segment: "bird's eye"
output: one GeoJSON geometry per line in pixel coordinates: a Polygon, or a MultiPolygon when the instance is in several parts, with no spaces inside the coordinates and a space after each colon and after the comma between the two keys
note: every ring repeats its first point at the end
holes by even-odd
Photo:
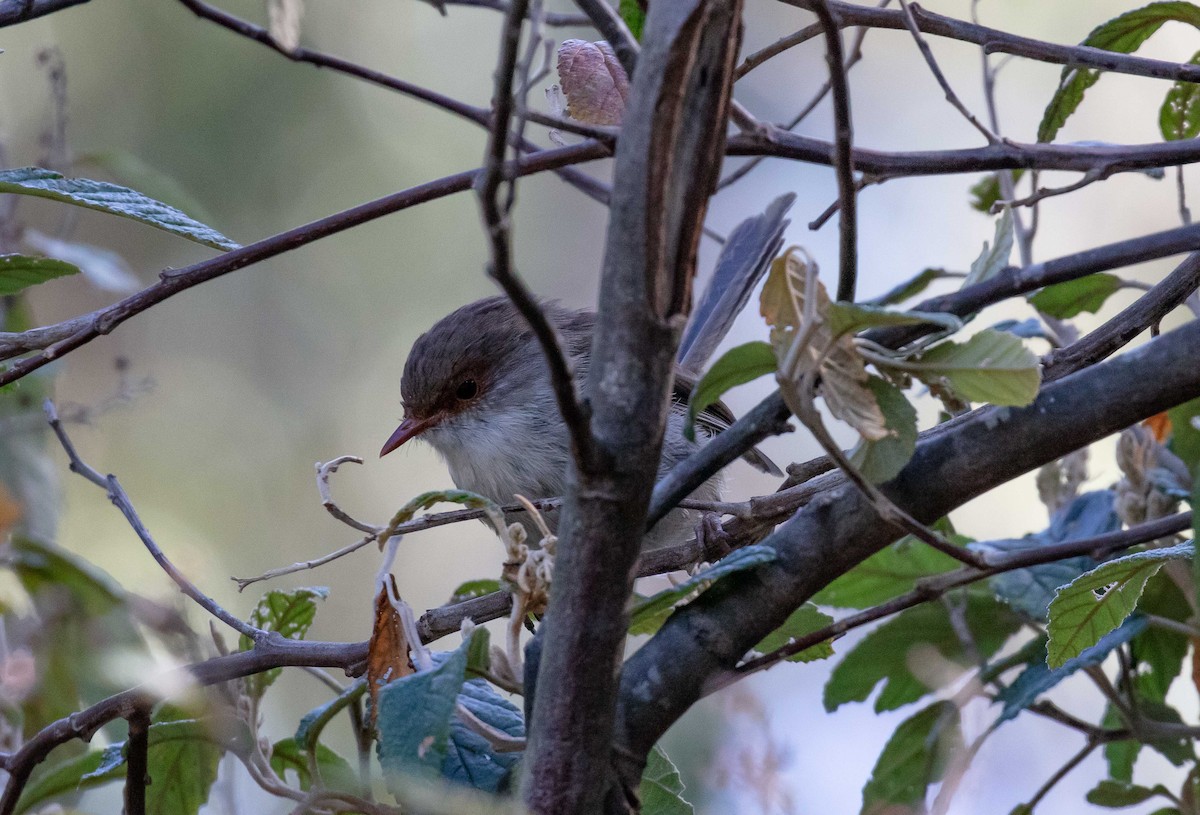
{"type": "Polygon", "coordinates": [[[472,379],[467,379],[460,383],[455,392],[458,399],[463,400],[469,400],[475,397],[478,392],[478,387],[476,381],[472,379]]]}

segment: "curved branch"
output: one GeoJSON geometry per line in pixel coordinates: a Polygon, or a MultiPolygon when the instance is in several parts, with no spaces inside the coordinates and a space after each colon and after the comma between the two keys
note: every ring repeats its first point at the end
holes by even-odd
{"type": "MultiPolygon", "coordinates": [[[[822,492],[765,541],[779,552],[777,561],[728,577],[672,616],[657,634],[627,662],[622,673],[617,728],[618,771],[625,780],[639,778],[645,755],[661,734],[715,683],[724,682],[748,650],[784,621],[788,614],[822,587],[897,537],[856,489],[846,485],[822,492]]],[[[999,484],[1160,411],[1200,395],[1200,367],[1192,364],[1200,344],[1200,321],[1194,321],[1135,350],[1052,383],[1026,408],[988,408],[921,444],[901,474],[882,487],[891,499],[922,521],[929,522],[999,484]]]]}
{"type": "MultiPolygon", "coordinates": [[[[50,326],[16,334],[0,334],[0,359],[8,359],[30,350],[43,349],[41,353],[22,360],[0,373],[0,386],[15,381],[55,359],[111,331],[126,320],[184,290],[337,233],[413,206],[470,189],[481,170],[475,169],[449,176],[404,190],[306,224],[182,269],[162,272],[158,282],[108,307],[50,326]]],[[[608,156],[610,151],[598,142],[591,141],[566,147],[542,151],[514,162],[514,173],[523,176],[608,156]]]]}

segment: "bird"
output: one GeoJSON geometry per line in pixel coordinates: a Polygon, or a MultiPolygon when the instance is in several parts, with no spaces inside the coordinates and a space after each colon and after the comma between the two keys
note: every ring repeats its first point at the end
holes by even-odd
{"type": "MultiPolygon", "coordinates": [[[[380,450],[382,457],[416,438],[428,443],[443,457],[455,486],[481,495],[501,505],[511,503],[516,493],[529,498],[550,498],[564,494],[571,449],[567,428],[560,415],[542,347],[524,318],[506,296],[493,296],[464,305],[441,319],[414,342],[401,376],[401,400],[405,416],[380,450]]],[[[782,218],[793,197],[783,195],[762,214],[743,222],[730,236],[718,261],[713,280],[694,312],[704,318],[698,327],[695,320],[685,329],[673,380],[673,403],[667,419],[658,473],[659,479],[711,437],[731,425],[735,416],[719,401],[697,415],[695,441],[684,436],[687,405],[700,366],[726,332],[778,248],[786,222],[782,218]]],[[[596,315],[588,309],[571,309],[553,301],[539,304],[546,319],[559,335],[562,350],[580,383],[587,381],[596,315]]],[[[693,510],[675,509],[648,532],[641,546],[651,549],[687,541],[700,518],[693,510]]],[[[718,473],[693,492],[690,498],[708,502],[720,500],[723,481],[718,473]]],[[[762,471],[780,476],[779,468],[759,451],[752,449],[743,458],[762,471]]],[[[514,517],[534,536],[535,525],[524,515],[514,517]]]]}

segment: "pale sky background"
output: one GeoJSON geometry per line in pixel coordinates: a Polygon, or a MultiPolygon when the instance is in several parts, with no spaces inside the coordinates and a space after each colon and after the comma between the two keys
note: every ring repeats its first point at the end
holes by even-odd
{"type": "MultiPolygon", "coordinates": [[[[451,485],[445,469],[428,448],[417,444],[380,462],[375,454],[399,418],[398,378],[412,340],[450,309],[495,290],[482,273],[485,251],[474,197],[461,194],[373,222],[183,293],[57,364],[59,400],[97,404],[117,389],[114,359],[128,357],[132,377],[153,380],[152,391],[73,432],[82,454],[98,470],[117,473],[163,548],[195,582],[237,614],[248,614],[259,593],[238,594],[229,579],[324,554],[357,538],[320,508],[312,463],[354,453],[367,460],[334,476],[334,495],[351,514],[380,523],[417,492],[451,485]]],[[[67,65],[70,148],[76,156],[120,150],[171,178],[199,204],[212,225],[242,243],[480,163],[484,131],[424,105],[340,75],[289,62],[265,48],[201,21],[176,2],[95,0],[67,12],[0,32],[0,130],[11,167],[38,163],[51,105],[35,53],[50,44],[59,47],[67,65]]],[[[309,0],[302,41],[481,106],[490,99],[498,14],[453,6],[446,18],[417,0],[309,0]]],[[[916,707],[877,717],[866,702],[824,715],[819,695],[831,663],[780,667],[745,684],[767,707],[772,735],[789,757],[781,782],[800,813],[857,813],[862,786],[890,730],[916,707]]],[[[964,270],[993,233],[992,219],[967,207],[970,175],[895,181],[860,195],[860,288],[864,297],[880,293],[929,265],[964,270]]],[[[894,150],[981,146],[980,135],[946,103],[906,31],[868,34],[865,59],[851,75],[856,142],[894,150]]],[[[517,266],[537,293],[580,307],[594,303],[606,216],[604,209],[548,174],[521,183],[515,235],[517,266]]],[[[1077,194],[1045,201],[1035,256],[1040,260],[1178,225],[1173,182],[1125,174],[1077,194]]],[[[951,811],[1004,814],[1034,791],[1081,742],[1074,734],[1020,720],[1005,727],[979,756],[951,811]]],[[[807,247],[831,277],[836,265],[836,218],[815,234],[805,226],[837,196],[828,168],[772,160],[711,202],[708,225],[724,234],[784,191],[798,194],[786,240],[807,247]]],[[[173,589],[103,494],[62,468],[65,501],[59,540],[147,595],[174,598],[173,589]]],[[[472,522],[408,537],[395,570],[401,593],[418,610],[441,604],[466,579],[497,576],[503,552],[483,527],[472,522]]],[[[1167,83],[1106,75],[1061,133],[1058,140],[1157,141],[1157,111],[1167,83]]],[[[987,25],[1053,41],[1078,42],[1095,25],[1135,5],[1125,0],[984,0],[978,10],[987,25]]],[[[274,587],[319,584],[332,587],[311,636],[344,641],[367,638],[376,553],[365,550],[314,573],[284,577],[274,587]]],[[[211,255],[209,250],[120,219],[82,212],[72,236],[120,252],[145,286],[163,267],[180,267],[211,255]]],[[[775,60],[737,87],[736,97],[762,119],[789,119],[826,77],[819,39],[775,60]]],[[[954,514],[961,531],[978,538],[1012,537],[1043,528],[1047,520],[1027,477],[995,491],[954,514]]],[[[1060,69],[1017,60],[1000,73],[998,97],[1004,135],[1030,142],[1060,69]]],[[[742,738],[721,696],[700,705],[668,743],[693,778],[710,776],[711,750],[742,738]]],[[[37,318],[45,324],[100,307],[115,297],[72,278],[43,285],[34,299],[37,318]]],[[[812,21],[809,14],[766,0],[746,0],[746,53],[812,21]]],[[[934,52],[967,107],[984,114],[977,47],[932,40],[934,52]]],[[[323,695],[317,683],[299,674],[282,679],[267,731],[282,737],[323,695]]],[[[1045,799],[1041,812],[1090,812],[1081,796],[1103,772],[1094,756],[1045,799]]],[[[1169,24],[1140,53],[1185,62],[1200,46],[1198,32],[1169,24]]],[[[778,462],[806,460],[817,446],[797,433],[763,445],[778,462]]],[[[728,492],[737,499],[774,488],[769,480],[737,464],[728,492]]],[[[1096,703],[1090,686],[1067,682],[1058,695],[1063,705],[1090,715],[1096,703]]],[[[21,210],[45,232],[61,228],[62,207],[30,201],[21,210]]],[[[755,404],[771,387],[766,379],[732,392],[727,400],[739,412],[755,404]]],[[[753,305],[726,342],[731,345],[765,336],[753,305]]],[[[830,138],[832,118],[827,102],[801,127],[804,134],[830,138]]],[[[1110,445],[1099,445],[1090,486],[1112,483],[1110,445]]],[[[762,811],[737,796],[712,798],[707,813],[762,811]]],[[[929,9],[967,18],[968,0],[930,0],[929,9]]],[[[1136,768],[1144,783],[1170,768],[1149,755],[1136,768]]],[[[229,11],[262,20],[261,2],[226,2],[229,11]]],[[[977,733],[996,711],[969,709],[966,720],[977,733]]],[[[986,313],[979,324],[1028,313],[1015,307],[986,313]]],[[[1173,268],[1168,260],[1136,270],[1150,280],[1173,268]]],[[[704,242],[700,276],[707,277],[716,247],[704,242]]],[[[1075,176],[1048,173],[1042,183],[1055,186],[1075,176]]],[[[551,37],[592,36],[581,30],[550,30],[551,37]]],[[[1121,294],[1105,313],[1129,302],[1121,294]]]]}

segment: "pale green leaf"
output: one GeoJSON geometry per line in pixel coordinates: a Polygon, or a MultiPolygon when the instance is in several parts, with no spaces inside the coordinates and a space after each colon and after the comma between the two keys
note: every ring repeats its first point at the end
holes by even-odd
{"type": "Polygon", "coordinates": [[[639,794],[642,815],[692,815],[695,808],[682,797],[685,788],[677,769],[662,749],[656,745],[650,752],[640,785],[639,794]]]}
{"type": "Polygon", "coordinates": [[[866,383],[884,416],[889,435],[877,440],[861,439],[851,454],[851,462],[871,483],[883,483],[897,475],[909,461],[914,453],[918,434],[916,411],[901,390],[886,380],[872,375],[866,383]]]}
{"type": "Polygon", "coordinates": [[[996,223],[993,241],[990,245],[985,242],[980,254],[972,264],[963,283],[963,288],[983,282],[993,277],[1008,265],[1013,245],[1014,233],[1011,209],[1005,207],[996,223]]]}
{"type": "Polygon", "coordinates": [[[1041,374],[1037,358],[1015,335],[986,328],[963,343],[947,341],[934,346],[911,363],[907,363],[902,369],[925,381],[944,379],[954,391],[969,401],[1018,406],[1029,404],[1037,395],[1041,374]]]}
{"type": "Polygon", "coordinates": [[[939,312],[899,311],[876,305],[841,302],[832,302],[829,307],[827,318],[832,333],[836,336],[857,333],[868,328],[930,324],[949,331],[959,330],[963,322],[955,315],[939,312]]]}
{"type": "Polygon", "coordinates": [[[238,244],[211,228],[191,218],[181,211],[128,188],[107,182],[84,179],[71,179],[49,170],[32,167],[0,171],[0,193],[31,195],[109,213],[141,222],[213,248],[228,250],[238,248],[238,244]]]}

